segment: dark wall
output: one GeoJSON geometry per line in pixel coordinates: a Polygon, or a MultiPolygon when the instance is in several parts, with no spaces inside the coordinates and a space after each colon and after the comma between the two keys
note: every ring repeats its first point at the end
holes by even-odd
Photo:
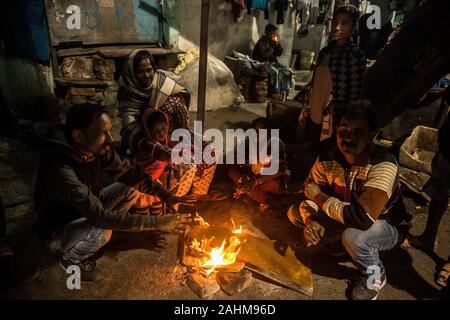
{"type": "Polygon", "coordinates": [[[4,42],[6,56],[14,57],[24,57],[39,61],[45,61],[49,59],[49,52],[47,28],[44,6],[42,0],[17,0],[13,1],[6,1],[2,2],[0,39],[4,42]]]}

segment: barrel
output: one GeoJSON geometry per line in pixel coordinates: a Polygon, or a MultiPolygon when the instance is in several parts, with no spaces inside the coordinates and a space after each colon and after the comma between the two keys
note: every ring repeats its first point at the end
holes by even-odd
{"type": "Polygon", "coordinates": [[[303,50],[300,53],[300,70],[311,70],[314,59],[315,54],[313,51],[309,51],[303,50]]]}

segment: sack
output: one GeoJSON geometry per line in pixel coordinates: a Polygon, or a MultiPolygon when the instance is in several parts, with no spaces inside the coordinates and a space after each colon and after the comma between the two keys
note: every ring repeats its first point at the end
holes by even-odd
{"type": "MultiPolygon", "coordinates": [[[[224,62],[208,54],[207,70],[206,103],[206,110],[215,110],[228,107],[236,104],[242,101],[240,90],[235,81],[231,71],[224,62]]],[[[197,102],[198,89],[199,65],[199,60],[197,59],[187,65],[185,69],[181,72],[179,76],[171,76],[191,93],[191,104],[190,111],[197,111],[198,100],[197,102]]]]}

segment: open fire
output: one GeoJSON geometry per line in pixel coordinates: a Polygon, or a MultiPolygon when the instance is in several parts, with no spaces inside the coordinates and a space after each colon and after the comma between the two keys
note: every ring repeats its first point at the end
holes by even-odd
{"type": "MultiPolygon", "coordinates": [[[[236,262],[236,258],[241,249],[241,240],[236,236],[232,236],[227,239],[224,239],[218,246],[215,237],[200,239],[202,240],[195,239],[190,243],[188,245],[189,249],[194,253],[197,258],[196,269],[203,272],[208,276],[212,274],[218,268],[234,264],[236,262]]],[[[201,226],[209,227],[209,224],[200,216],[196,213],[195,219],[201,226]]],[[[242,233],[242,226],[236,227],[234,221],[232,220],[234,234],[238,234],[242,233]]]]}
{"type": "Polygon", "coordinates": [[[233,236],[228,239],[222,241],[221,245],[217,247],[212,244],[215,239],[216,238],[204,239],[200,241],[196,239],[190,244],[190,248],[195,251],[202,253],[202,258],[199,258],[198,264],[198,268],[203,269],[207,276],[208,276],[215,271],[217,267],[225,266],[230,265],[236,262],[236,258],[240,251],[240,241],[237,237],[233,236]]]}
{"type": "Polygon", "coordinates": [[[242,225],[237,226],[232,219],[228,228],[216,226],[211,226],[197,213],[194,218],[198,225],[192,227],[188,226],[185,231],[181,242],[182,248],[182,264],[187,267],[185,271],[186,281],[190,288],[201,298],[212,298],[220,289],[229,295],[241,292],[250,286],[252,281],[252,274],[256,273],[284,286],[301,293],[312,294],[312,279],[310,270],[300,262],[292,249],[288,248],[282,255],[276,250],[274,241],[249,235],[247,229],[243,230],[242,225]]]}

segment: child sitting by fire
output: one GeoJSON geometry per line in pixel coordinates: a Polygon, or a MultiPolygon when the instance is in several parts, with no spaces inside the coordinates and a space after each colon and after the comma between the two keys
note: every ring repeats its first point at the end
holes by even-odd
{"type": "MultiPolygon", "coordinates": [[[[175,195],[187,195],[191,190],[192,200],[197,200],[196,194],[207,194],[211,182],[214,174],[214,170],[204,170],[200,183],[194,184],[194,179],[200,179],[196,173],[199,167],[194,164],[190,163],[176,165],[171,163],[171,149],[173,146],[170,140],[169,131],[169,120],[167,116],[164,112],[151,108],[144,111],[139,120],[129,125],[122,130],[122,148],[130,154],[153,180],[160,180],[167,167],[170,167],[169,176],[166,182],[165,188],[175,195]],[[148,145],[145,149],[153,150],[152,157],[142,151],[144,144],[148,145]]],[[[143,194],[135,204],[135,208],[145,210],[149,207],[153,214],[160,213],[161,201],[155,196],[143,194]]]]}
{"type": "MultiPolygon", "coordinates": [[[[274,137],[270,137],[268,130],[268,139],[267,150],[268,156],[263,162],[259,158],[257,163],[251,164],[247,160],[247,164],[241,165],[231,165],[228,171],[230,178],[237,184],[234,194],[234,198],[237,199],[242,195],[246,195],[251,199],[257,202],[259,205],[260,212],[264,214],[272,212],[271,208],[268,202],[269,194],[275,195],[279,195],[287,190],[286,181],[290,174],[286,160],[284,145],[280,139],[274,137]],[[274,165],[273,161],[278,161],[278,172],[272,175],[262,175],[262,169],[274,165]],[[277,139],[279,146],[279,156],[277,160],[273,159],[271,153],[271,145],[274,139],[277,139]]],[[[266,118],[261,117],[254,120],[251,127],[256,130],[257,146],[259,151],[260,145],[260,138],[261,134],[260,130],[264,129],[268,129],[268,122],[266,118]]],[[[248,146],[248,142],[246,142],[246,147],[248,146]]]]}

